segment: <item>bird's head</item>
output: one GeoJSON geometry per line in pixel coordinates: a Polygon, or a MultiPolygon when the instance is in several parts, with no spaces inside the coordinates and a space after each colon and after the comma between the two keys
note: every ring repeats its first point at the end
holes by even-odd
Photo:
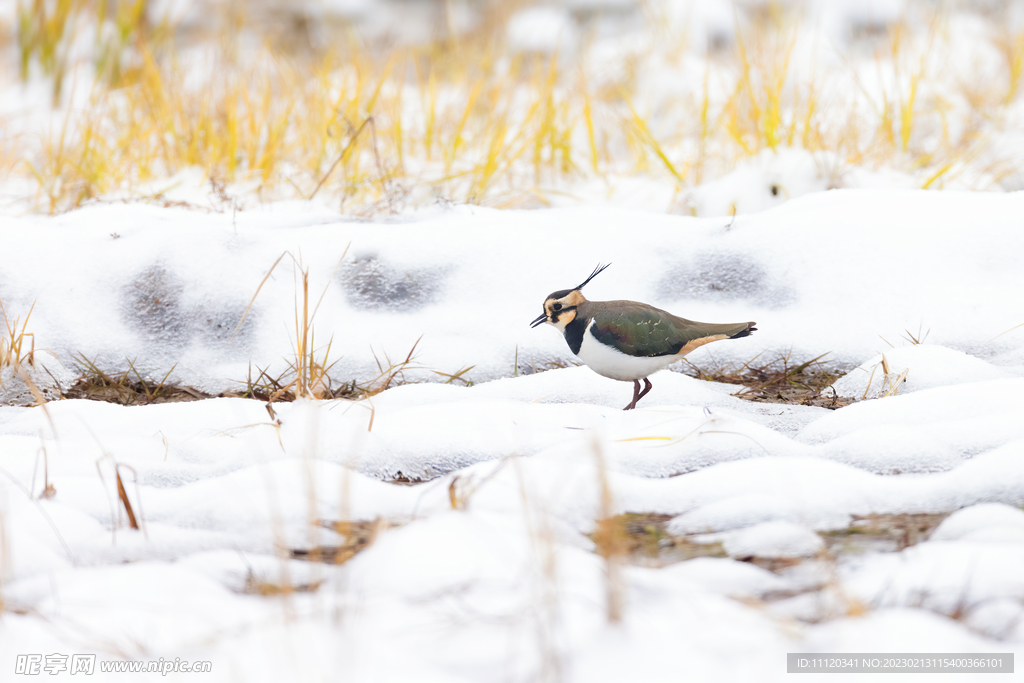
{"type": "Polygon", "coordinates": [[[544,313],[531,322],[531,327],[535,327],[545,322],[554,326],[563,331],[567,325],[575,319],[578,306],[587,301],[580,290],[610,264],[603,265],[599,264],[588,278],[575,288],[568,290],[559,290],[548,295],[543,305],[544,313]]]}

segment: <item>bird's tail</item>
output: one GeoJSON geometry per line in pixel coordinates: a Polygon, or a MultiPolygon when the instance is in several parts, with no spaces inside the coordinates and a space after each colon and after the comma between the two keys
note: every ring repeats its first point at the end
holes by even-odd
{"type": "Polygon", "coordinates": [[[733,331],[725,332],[732,339],[740,338],[748,336],[758,330],[755,326],[757,322],[748,322],[730,326],[729,327],[733,331]]]}

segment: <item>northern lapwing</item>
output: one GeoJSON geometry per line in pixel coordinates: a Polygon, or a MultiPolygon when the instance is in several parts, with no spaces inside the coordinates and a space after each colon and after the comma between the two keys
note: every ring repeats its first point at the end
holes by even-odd
{"type": "Polygon", "coordinates": [[[718,340],[746,337],[756,330],[756,323],[714,324],[696,322],[678,317],[649,305],[631,301],[590,302],[583,295],[581,289],[609,265],[598,266],[586,280],[575,288],[551,293],[544,302],[544,313],[530,323],[532,328],[546,322],[562,332],[572,352],[587,366],[604,377],[634,383],[633,399],[624,409],[631,410],[653,388],[648,376],[668,366],[699,347],[718,340]],[[644,389],[640,389],[640,379],[644,380],[644,389]]]}

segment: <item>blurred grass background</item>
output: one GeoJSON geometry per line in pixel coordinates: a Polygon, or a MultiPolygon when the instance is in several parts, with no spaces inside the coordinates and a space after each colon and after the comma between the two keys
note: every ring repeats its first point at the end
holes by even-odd
{"type": "Polygon", "coordinates": [[[0,26],[0,91],[7,104],[0,111],[0,165],[6,177],[20,180],[23,203],[40,212],[62,212],[96,200],[171,201],[172,189],[192,182],[225,207],[281,199],[318,199],[360,216],[396,212],[441,200],[499,207],[535,207],[608,195],[626,179],[641,178],[671,188],[670,211],[698,213],[685,192],[729,173],[738,164],[789,148],[807,151],[830,187],[844,187],[844,168],[901,173],[913,187],[1018,190],[1024,142],[1012,133],[1022,120],[1019,90],[1024,63],[1024,35],[1006,17],[1013,3],[900,3],[900,11],[853,20],[838,33],[821,32],[810,2],[711,2],[725,12],[727,31],[694,31],[709,3],[623,1],[548,3],[477,0],[349,0],[348,5],[253,0],[247,3],[127,0],[19,0],[0,26]]]}

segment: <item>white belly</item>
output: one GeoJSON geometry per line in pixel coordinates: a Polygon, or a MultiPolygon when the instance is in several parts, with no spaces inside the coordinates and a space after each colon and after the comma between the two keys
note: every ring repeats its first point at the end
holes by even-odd
{"type": "Polygon", "coordinates": [[[631,356],[601,343],[591,334],[591,328],[595,322],[591,321],[584,334],[578,358],[590,368],[602,376],[621,381],[630,381],[644,378],[670,365],[680,358],[675,355],[652,357],[641,357],[631,356]]]}

